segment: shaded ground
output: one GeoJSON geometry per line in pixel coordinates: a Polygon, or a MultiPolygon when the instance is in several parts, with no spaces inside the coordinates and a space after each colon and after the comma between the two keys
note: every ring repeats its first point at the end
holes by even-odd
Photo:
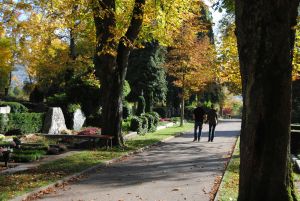
{"type": "Polygon", "coordinates": [[[186,200],[209,201],[209,193],[214,184],[214,181],[217,176],[221,176],[224,169],[224,164],[240,130],[240,122],[236,121],[220,123],[216,129],[216,137],[213,143],[207,141],[207,135],[208,125],[204,126],[204,134],[200,142],[192,142],[193,138],[192,133],[181,136],[129,158],[125,161],[100,169],[96,172],[88,177],[72,185],[68,186],[65,191],[59,191],[54,194],[47,195],[43,200],[74,200],[89,201],[93,200],[114,201],[144,200],[155,201],[167,201],[186,200]]]}

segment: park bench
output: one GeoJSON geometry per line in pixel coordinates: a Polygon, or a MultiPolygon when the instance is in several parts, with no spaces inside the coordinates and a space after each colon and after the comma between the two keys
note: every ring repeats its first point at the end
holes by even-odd
{"type": "Polygon", "coordinates": [[[112,148],[112,141],[114,137],[115,136],[105,135],[65,135],[55,134],[57,135],[51,134],[44,134],[43,136],[50,138],[67,139],[87,139],[92,142],[95,147],[96,143],[96,140],[105,140],[106,142],[106,147],[108,150],[108,147],[112,148]]]}

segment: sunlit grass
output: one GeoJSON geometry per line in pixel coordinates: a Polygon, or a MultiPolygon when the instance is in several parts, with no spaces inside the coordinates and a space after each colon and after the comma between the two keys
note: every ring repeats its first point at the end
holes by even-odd
{"type": "Polygon", "coordinates": [[[239,149],[239,140],[238,140],[231,159],[228,165],[221,184],[219,192],[219,201],[233,201],[237,200],[238,193],[239,175],[240,156],[239,149]]]}
{"type": "MultiPolygon", "coordinates": [[[[218,201],[236,201],[238,197],[239,174],[240,159],[240,155],[239,140],[238,140],[235,147],[234,152],[225,172],[219,191],[219,194],[218,201]]],[[[298,173],[294,173],[293,176],[294,182],[299,182],[300,180],[300,174],[298,173]]],[[[296,192],[297,197],[299,200],[299,192],[296,192]]]]}
{"type": "Polygon", "coordinates": [[[179,127],[177,126],[160,130],[156,132],[147,134],[142,136],[138,136],[126,142],[126,148],[113,148],[109,150],[104,149],[100,149],[88,151],[83,151],[79,153],[41,165],[39,167],[29,170],[9,175],[0,175],[0,200],[7,200],[30,191],[36,188],[48,185],[67,176],[81,171],[93,166],[123,155],[128,154],[128,152],[136,150],[143,147],[148,146],[174,135],[179,132],[188,131],[193,128],[193,124],[188,123],[183,127],[179,127]]]}

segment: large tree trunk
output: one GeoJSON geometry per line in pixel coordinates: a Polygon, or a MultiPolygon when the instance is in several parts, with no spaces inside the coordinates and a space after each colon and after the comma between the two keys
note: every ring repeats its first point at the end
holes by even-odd
{"type": "Polygon", "coordinates": [[[126,74],[128,64],[128,60],[131,48],[140,31],[143,19],[145,0],[136,0],[132,14],[132,18],[128,29],[125,35],[118,41],[116,41],[116,31],[115,4],[115,0],[95,0],[93,3],[94,18],[96,30],[96,35],[97,41],[95,59],[95,66],[97,75],[100,79],[102,99],[102,133],[106,135],[110,135],[114,136],[114,145],[123,145],[123,139],[121,130],[122,112],[122,106],[123,86],[126,74]]]}
{"type": "Polygon", "coordinates": [[[242,78],[244,103],[240,150],[241,156],[239,193],[238,201],[281,201],[296,200],[293,188],[293,183],[291,179],[291,171],[289,157],[291,97],[291,88],[292,50],[294,42],[294,31],[293,27],[296,23],[298,0],[254,0],[250,1],[236,0],[236,16],[237,34],[240,65],[242,78]]]}

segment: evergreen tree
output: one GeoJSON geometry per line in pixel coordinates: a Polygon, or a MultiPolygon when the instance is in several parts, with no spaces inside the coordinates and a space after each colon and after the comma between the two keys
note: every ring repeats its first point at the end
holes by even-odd
{"type": "Polygon", "coordinates": [[[165,101],[166,97],[167,89],[167,85],[165,71],[162,65],[164,63],[165,55],[165,48],[161,47],[157,42],[146,43],[145,48],[133,50],[131,54],[129,60],[128,70],[126,79],[129,83],[132,89],[127,99],[130,101],[137,101],[137,97],[143,92],[146,102],[146,112],[150,112],[154,103],[165,101]]]}

